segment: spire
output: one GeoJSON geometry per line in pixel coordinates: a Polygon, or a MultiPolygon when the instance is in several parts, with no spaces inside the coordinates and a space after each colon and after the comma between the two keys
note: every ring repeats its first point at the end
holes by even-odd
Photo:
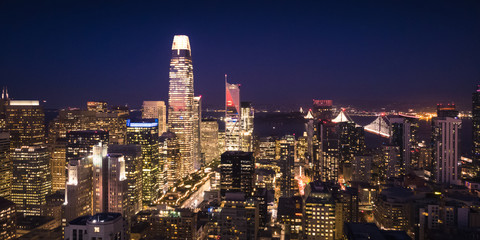
{"type": "Polygon", "coordinates": [[[2,99],[5,99],[5,87],[3,87],[2,90],[2,99]]]}
{"type": "Polygon", "coordinates": [[[8,93],[8,89],[5,85],[5,91],[6,99],[9,99],[8,93]]]}

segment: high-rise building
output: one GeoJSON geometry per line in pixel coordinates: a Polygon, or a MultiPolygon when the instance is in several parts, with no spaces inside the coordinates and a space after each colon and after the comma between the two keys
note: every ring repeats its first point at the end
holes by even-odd
{"type": "Polygon", "coordinates": [[[413,167],[413,159],[412,152],[417,145],[415,137],[416,133],[417,126],[416,119],[414,118],[402,116],[388,118],[390,119],[391,127],[392,131],[390,139],[391,144],[398,146],[400,151],[400,157],[399,161],[400,165],[400,173],[403,175],[407,174],[413,167]]]}
{"type": "Polygon", "coordinates": [[[268,137],[264,138],[259,138],[257,158],[260,160],[274,160],[276,156],[276,142],[275,138],[271,137],[268,137]]]}
{"type": "Polygon", "coordinates": [[[287,135],[276,141],[277,142],[276,146],[277,158],[280,166],[280,170],[282,174],[281,178],[281,182],[282,196],[285,197],[290,197],[294,195],[295,183],[294,176],[295,178],[294,170],[295,152],[296,154],[295,147],[296,145],[295,136],[291,135],[287,135]]]}
{"type": "Polygon", "coordinates": [[[93,147],[99,143],[108,144],[109,142],[109,132],[103,131],[85,130],[87,131],[71,131],[66,134],[67,139],[66,158],[67,161],[80,159],[92,155],[93,151],[93,147]]]}
{"type": "Polygon", "coordinates": [[[357,181],[369,183],[371,181],[372,169],[373,160],[373,156],[369,155],[356,155],[352,164],[353,170],[353,181],[357,181]]]}
{"type": "Polygon", "coordinates": [[[143,167],[142,172],[143,185],[142,190],[143,205],[147,206],[151,204],[156,200],[160,186],[163,181],[163,176],[161,176],[163,169],[163,162],[160,162],[159,153],[158,123],[157,118],[156,120],[150,121],[145,120],[142,122],[132,122],[131,120],[127,120],[127,144],[136,144],[141,146],[142,152],[143,167]]]}
{"type": "Polygon", "coordinates": [[[102,240],[102,239],[123,240],[129,239],[129,237],[126,230],[127,224],[125,220],[120,213],[99,213],[92,216],[90,215],[82,216],[68,222],[68,224],[65,229],[64,240],[85,240],[89,239],[102,240]]]}
{"type": "Polygon", "coordinates": [[[189,209],[177,209],[171,210],[160,211],[158,215],[156,214],[152,216],[152,226],[146,239],[181,239],[190,240],[199,239],[197,235],[197,213],[189,209]]]}
{"type": "Polygon", "coordinates": [[[258,204],[251,199],[245,198],[243,193],[239,192],[237,193],[227,193],[225,200],[222,201],[220,215],[218,220],[218,224],[220,227],[220,235],[221,239],[239,239],[243,240],[252,239],[257,239],[257,235],[259,228],[259,213],[258,204]]]}
{"type": "Polygon", "coordinates": [[[194,163],[194,168],[196,169],[200,169],[203,164],[204,166],[205,162],[205,161],[202,156],[201,147],[201,132],[202,110],[202,103],[201,96],[198,96],[194,97],[194,106],[193,133],[193,139],[194,143],[193,148],[194,157],[193,155],[194,163]]]}
{"type": "Polygon", "coordinates": [[[16,213],[15,204],[12,202],[0,196],[0,239],[5,240],[11,240],[16,239],[16,213]]]}
{"type": "Polygon", "coordinates": [[[313,114],[315,119],[318,120],[328,120],[332,119],[332,113],[333,115],[332,106],[332,100],[319,100],[313,99],[313,114]]]}
{"type": "Polygon", "coordinates": [[[138,212],[142,209],[142,169],[143,171],[142,163],[143,165],[141,145],[109,145],[108,149],[108,153],[113,156],[122,155],[125,161],[125,173],[126,177],[127,187],[126,193],[127,203],[124,210],[125,212],[125,217],[132,216],[138,212]]]}
{"type": "Polygon", "coordinates": [[[203,119],[201,123],[201,149],[203,157],[205,160],[205,164],[209,164],[211,162],[215,160],[219,160],[220,155],[219,146],[219,141],[218,136],[219,128],[217,120],[213,119],[203,119]]]}
{"type": "Polygon", "coordinates": [[[178,172],[178,168],[181,160],[180,155],[180,150],[177,137],[173,132],[167,131],[160,137],[161,151],[162,151],[161,156],[165,164],[164,170],[164,175],[167,188],[172,187],[180,180],[180,175],[178,172]]]}
{"type": "Polygon", "coordinates": [[[221,180],[220,187],[221,195],[224,196],[228,192],[243,192],[247,197],[252,196],[254,191],[255,185],[254,181],[255,181],[254,175],[255,171],[255,163],[253,153],[249,152],[235,151],[227,151],[221,155],[221,163],[220,168],[221,180]]]}
{"type": "Polygon", "coordinates": [[[45,116],[43,110],[38,101],[22,100],[10,100],[8,106],[6,106],[6,127],[10,134],[10,145],[12,150],[24,146],[28,146],[41,145],[45,143],[45,129],[44,120],[45,116]]]}
{"type": "Polygon", "coordinates": [[[61,110],[58,115],[49,125],[49,129],[48,144],[54,144],[57,139],[66,138],[67,133],[71,131],[84,131],[88,130],[95,131],[108,131],[109,135],[109,143],[114,144],[124,144],[126,129],[126,120],[128,117],[128,108],[126,111],[124,107],[118,107],[118,109],[107,110],[103,111],[90,111],[73,108],[61,110]]]}
{"type": "Polygon", "coordinates": [[[93,147],[93,189],[94,193],[93,195],[94,213],[109,212],[121,213],[125,217],[127,213],[131,213],[127,207],[127,187],[126,183],[125,160],[124,156],[121,154],[107,154],[108,151],[106,146],[100,143],[93,147]]]}
{"type": "Polygon", "coordinates": [[[339,162],[340,154],[339,150],[340,144],[338,133],[338,129],[335,123],[330,122],[325,120],[319,122],[318,127],[317,138],[319,141],[315,155],[314,162],[314,180],[320,180],[324,182],[337,182],[338,178],[339,162]]]}
{"type": "Polygon", "coordinates": [[[472,120],[473,128],[472,126],[473,135],[472,133],[473,141],[473,151],[472,151],[474,156],[473,158],[474,164],[477,170],[477,172],[479,172],[480,166],[480,85],[477,85],[477,89],[476,90],[472,95],[472,120]]]}
{"type": "Polygon", "coordinates": [[[243,151],[252,152],[253,150],[253,141],[254,119],[254,110],[251,104],[251,102],[241,102],[241,132],[242,146],[241,150],[243,151]]]}
{"type": "Polygon", "coordinates": [[[9,134],[5,132],[0,132],[0,196],[8,200],[12,199],[11,198],[12,178],[12,163],[10,157],[9,151],[10,147],[9,134]]]}
{"type": "Polygon", "coordinates": [[[159,127],[159,135],[167,131],[166,120],[166,113],[167,111],[166,106],[164,101],[144,101],[142,107],[142,119],[158,119],[159,127]]]}
{"type": "Polygon", "coordinates": [[[92,166],[93,162],[91,156],[68,160],[67,170],[68,172],[65,190],[64,217],[64,223],[72,220],[78,217],[92,214],[93,210],[92,202],[93,182],[92,178],[93,176],[92,166]]]}
{"type": "Polygon", "coordinates": [[[17,207],[17,212],[27,215],[32,215],[39,216],[41,213],[41,206],[46,203],[45,197],[51,192],[51,183],[49,161],[49,154],[47,148],[43,146],[22,146],[24,147],[14,149],[11,153],[11,158],[13,169],[12,189],[11,198],[17,207]]]}
{"type": "Polygon", "coordinates": [[[442,108],[438,108],[437,112],[437,116],[444,116],[442,117],[438,117],[433,120],[433,131],[432,135],[433,153],[434,169],[433,173],[434,179],[437,183],[449,184],[453,184],[455,185],[460,183],[460,171],[459,160],[460,156],[459,141],[459,133],[462,121],[456,117],[458,113],[455,109],[455,106],[449,105],[449,107],[442,108]]]}
{"type": "Polygon", "coordinates": [[[193,127],[194,123],[194,90],[193,69],[190,45],[188,36],[182,35],[175,35],[172,46],[172,56],[170,64],[169,85],[168,120],[169,130],[177,135],[180,148],[181,163],[178,170],[181,177],[183,177],[194,171],[194,143],[193,139],[194,135],[194,131],[193,127]]]}
{"type": "Polygon", "coordinates": [[[278,209],[277,218],[278,222],[285,226],[285,239],[299,239],[297,240],[303,239],[303,225],[304,221],[303,210],[303,200],[301,196],[295,196],[291,197],[280,197],[278,201],[278,209]]]}
{"type": "Polygon", "coordinates": [[[52,192],[56,192],[58,190],[64,190],[66,181],[66,169],[67,163],[66,158],[67,140],[64,138],[60,139],[56,139],[55,143],[51,144],[51,153],[50,164],[52,180],[52,192]]]}
{"type": "Polygon", "coordinates": [[[401,172],[400,171],[400,151],[398,146],[394,145],[388,145],[388,144],[382,146],[382,154],[383,158],[382,165],[381,169],[383,172],[382,176],[387,179],[393,177],[399,177],[401,172]]]}
{"type": "Polygon", "coordinates": [[[322,184],[319,182],[313,182],[309,184],[309,189],[306,194],[305,203],[304,219],[305,223],[305,239],[312,239],[331,240],[335,239],[335,206],[336,206],[334,197],[326,185],[322,184]]]}
{"type": "Polygon", "coordinates": [[[231,84],[225,81],[226,87],[225,117],[225,151],[237,151],[241,150],[242,145],[241,136],[242,125],[241,125],[240,86],[239,84],[231,84]]]}

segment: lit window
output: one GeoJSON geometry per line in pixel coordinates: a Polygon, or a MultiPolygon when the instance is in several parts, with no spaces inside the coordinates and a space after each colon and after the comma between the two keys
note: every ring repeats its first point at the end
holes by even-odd
{"type": "Polygon", "coordinates": [[[98,227],[94,227],[94,232],[100,232],[100,228],[98,227]]]}

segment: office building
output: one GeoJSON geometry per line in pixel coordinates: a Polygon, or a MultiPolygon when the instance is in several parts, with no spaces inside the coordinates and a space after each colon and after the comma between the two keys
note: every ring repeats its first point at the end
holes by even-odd
{"type": "Polygon", "coordinates": [[[391,130],[390,143],[393,145],[398,146],[400,153],[399,164],[400,170],[400,174],[404,175],[411,171],[413,167],[413,157],[412,152],[417,145],[415,138],[416,130],[418,126],[415,119],[411,117],[398,116],[389,118],[391,125],[391,130]]]}
{"type": "Polygon", "coordinates": [[[383,160],[381,164],[381,170],[383,171],[381,175],[382,176],[386,179],[394,177],[399,177],[401,173],[400,168],[400,151],[399,147],[395,145],[391,145],[387,144],[382,146],[382,158],[383,160]]]}
{"type": "Polygon", "coordinates": [[[460,171],[459,160],[460,156],[459,141],[459,131],[461,127],[461,120],[457,118],[457,112],[454,105],[443,106],[442,104],[437,107],[437,118],[433,119],[433,131],[432,135],[433,155],[434,166],[435,168],[433,172],[434,180],[438,183],[449,184],[453,184],[455,185],[460,184],[460,171]]]}
{"type": "Polygon", "coordinates": [[[86,215],[91,215],[93,211],[93,179],[93,170],[92,172],[93,165],[92,156],[74,159],[68,161],[67,170],[67,180],[65,190],[64,216],[63,218],[64,224],[78,217],[86,215]]]}
{"type": "Polygon", "coordinates": [[[313,115],[316,120],[328,120],[332,119],[333,115],[332,104],[332,100],[319,100],[313,99],[313,110],[312,108],[313,115]]]}
{"type": "Polygon", "coordinates": [[[193,120],[193,149],[194,169],[198,170],[199,169],[205,164],[205,160],[202,155],[201,146],[201,132],[202,110],[202,103],[201,96],[195,96],[194,99],[194,105],[193,109],[194,113],[193,120]]]}
{"type": "Polygon", "coordinates": [[[127,207],[127,191],[125,167],[125,159],[123,155],[119,154],[109,154],[107,157],[107,146],[100,144],[94,146],[93,151],[93,213],[112,212],[121,213],[123,217],[127,214],[132,212],[127,207]]]}
{"type": "Polygon", "coordinates": [[[10,141],[9,139],[10,135],[6,132],[0,132],[0,196],[8,200],[11,200],[12,177],[12,170],[13,166],[10,157],[10,141]]]}
{"type": "Polygon", "coordinates": [[[324,182],[337,182],[338,178],[340,153],[339,151],[340,145],[338,130],[336,124],[328,121],[320,121],[318,124],[317,139],[319,140],[314,157],[314,161],[313,165],[314,169],[314,180],[320,180],[324,182]]]}
{"type": "Polygon", "coordinates": [[[158,121],[159,135],[163,134],[162,133],[167,131],[166,120],[166,113],[167,111],[166,106],[164,101],[144,101],[142,107],[142,119],[158,119],[158,121]]]}
{"type": "Polygon", "coordinates": [[[368,183],[370,182],[372,178],[372,174],[373,156],[369,155],[358,155],[354,157],[354,160],[352,165],[353,169],[353,175],[352,173],[353,181],[365,182],[368,183]]]}
{"type": "Polygon", "coordinates": [[[16,239],[16,211],[15,204],[12,202],[0,196],[0,239],[5,240],[11,240],[16,239]]]}
{"type": "Polygon", "coordinates": [[[278,209],[277,218],[278,222],[284,225],[285,233],[285,239],[299,239],[297,240],[303,239],[303,200],[301,196],[295,196],[291,197],[280,197],[278,203],[278,209]]]}
{"type": "Polygon", "coordinates": [[[480,85],[477,85],[477,89],[476,90],[472,95],[472,125],[473,125],[472,129],[473,135],[472,133],[473,143],[473,151],[472,151],[474,156],[473,158],[474,164],[477,170],[478,173],[480,169],[480,85]]]}
{"type": "Polygon", "coordinates": [[[294,195],[295,191],[294,191],[296,186],[294,178],[295,177],[294,168],[295,157],[296,149],[296,143],[295,136],[291,135],[287,135],[276,141],[276,147],[277,157],[276,157],[279,164],[282,175],[280,181],[281,181],[282,197],[290,197],[294,195]]]}
{"type": "Polygon", "coordinates": [[[65,138],[56,140],[55,143],[51,144],[51,152],[50,163],[52,182],[52,192],[56,192],[56,191],[65,189],[66,177],[66,168],[67,164],[66,157],[67,141],[65,138]]]}
{"type": "Polygon", "coordinates": [[[127,219],[131,216],[138,212],[142,210],[142,174],[143,166],[141,145],[108,145],[108,154],[112,156],[123,156],[125,163],[125,173],[127,189],[126,190],[126,198],[127,203],[124,210],[125,211],[124,215],[127,219]]]}
{"type": "Polygon", "coordinates": [[[249,152],[233,151],[227,151],[221,155],[221,163],[220,168],[221,180],[220,187],[221,195],[224,196],[228,192],[242,192],[248,197],[253,195],[255,184],[254,182],[255,164],[253,153],[249,152]]]}
{"type": "Polygon", "coordinates": [[[172,55],[170,63],[169,86],[168,119],[168,127],[170,131],[176,134],[179,144],[181,161],[178,167],[179,174],[183,178],[194,171],[194,143],[193,139],[194,131],[193,127],[194,115],[194,92],[193,69],[190,44],[188,36],[182,35],[175,35],[172,46],[172,55]]]}
{"type": "Polygon", "coordinates": [[[47,148],[43,146],[22,146],[24,147],[14,149],[11,153],[11,159],[13,167],[12,190],[11,197],[12,201],[16,204],[17,212],[26,215],[30,215],[39,216],[41,213],[41,206],[46,204],[45,198],[51,191],[51,183],[49,161],[49,154],[47,148]]]}
{"type": "Polygon", "coordinates": [[[240,91],[240,84],[231,84],[225,81],[226,87],[225,117],[225,151],[239,151],[242,146],[241,132],[242,128],[241,119],[240,91]]]}
{"type": "Polygon", "coordinates": [[[175,134],[167,130],[160,139],[161,148],[162,150],[161,157],[165,163],[164,171],[163,169],[166,185],[166,187],[172,187],[181,179],[178,171],[181,158],[180,157],[180,149],[179,145],[178,140],[175,134]]]}
{"type": "Polygon", "coordinates": [[[73,220],[68,222],[68,224],[65,228],[65,234],[64,239],[67,240],[90,240],[88,239],[97,240],[105,240],[109,239],[114,240],[125,240],[129,239],[126,229],[126,222],[120,213],[99,213],[92,216],[91,215],[83,216],[77,218],[73,220]]]}
{"type": "Polygon", "coordinates": [[[257,158],[260,160],[274,160],[276,157],[276,139],[272,137],[267,137],[263,138],[258,139],[258,145],[257,158]]]}
{"type": "Polygon", "coordinates": [[[73,131],[67,132],[66,136],[67,140],[66,157],[67,161],[80,159],[92,155],[93,151],[93,147],[99,143],[107,145],[109,142],[109,132],[105,131],[95,130],[86,130],[84,131],[73,131]]]}
{"type": "Polygon", "coordinates": [[[143,187],[142,197],[143,205],[146,206],[152,204],[157,197],[160,184],[163,184],[163,176],[161,176],[163,169],[163,162],[160,162],[159,153],[158,123],[157,119],[151,121],[147,120],[143,120],[142,122],[132,122],[131,120],[127,120],[127,144],[136,144],[141,146],[142,152],[143,167],[142,171],[143,187]]]}
{"type": "Polygon", "coordinates": [[[241,102],[241,114],[240,112],[241,120],[241,132],[242,146],[241,151],[252,152],[253,150],[253,141],[254,119],[254,110],[252,106],[251,102],[241,102]]]}
{"type": "Polygon", "coordinates": [[[158,215],[153,216],[151,229],[146,239],[180,239],[193,240],[197,239],[197,213],[196,213],[190,209],[176,209],[174,210],[163,210],[159,211],[158,215]]]}
{"type": "Polygon", "coordinates": [[[31,100],[10,100],[8,106],[6,106],[6,128],[10,134],[10,145],[12,150],[24,146],[30,146],[41,145],[45,143],[45,129],[44,120],[45,116],[42,108],[37,100],[29,101],[31,100]]]}
{"type": "Polygon", "coordinates": [[[205,160],[205,164],[208,164],[216,160],[218,161],[220,157],[219,144],[219,139],[218,135],[219,131],[218,121],[214,119],[203,119],[201,123],[201,147],[202,155],[205,160]]]}
{"type": "Polygon", "coordinates": [[[331,240],[335,239],[335,225],[336,227],[335,218],[335,209],[336,203],[331,191],[326,184],[316,181],[309,184],[306,192],[305,205],[304,204],[305,212],[304,216],[305,226],[305,239],[312,239],[331,240]]]}
{"type": "Polygon", "coordinates": [[[380,194],[375,203],[374,212],[374,220],[377,226],[382,229],[389,230],[397,230],[404,231],[408,232],[411,228],[411,222],[412,220],[410,215],[411,211],[409,202],[413,195],[413,194],[409,189],[398,187],[391,187],[383,190],[380,194]]]}
{"type": "Polygon", "coordinates": [[[236,193],[227,193],[226,197],[221,203],[220,209],[221,208],[218,224],[220,228],[220,235],[221,239],[240,239],[238,240],[256,239],[259,228],[259,212],[257,203],[251,199],[246,199],[241,191],[236,193]]]}

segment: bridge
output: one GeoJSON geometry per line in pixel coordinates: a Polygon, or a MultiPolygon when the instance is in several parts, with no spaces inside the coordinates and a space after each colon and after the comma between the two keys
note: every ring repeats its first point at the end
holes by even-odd
{"type": "MultiPolygon", "coordinates": [[[[385,115],[386,114],[380,114],[374,121],[367,125],[363,126],[365,130],[366,131],[384,137],[389,138],[391,135],[391,124],[389,120],[385,115]]],[[[346,122],[354,123],[354,121],[346,114],[344,109],[342,109],[338,115],[331,121],[335,123],[346,122]]],[[[358,126],[362,127],[360,125],[356,124],[357,128],[358,126]]]]}

